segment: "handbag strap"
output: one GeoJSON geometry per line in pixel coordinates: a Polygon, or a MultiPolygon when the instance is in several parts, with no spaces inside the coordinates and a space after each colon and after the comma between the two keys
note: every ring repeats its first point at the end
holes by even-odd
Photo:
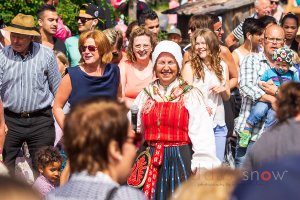
{"type": "Polygon", "coordinates": [[[111,200],[113,196],[116,192],[118,189],[118,187],[113,187],[113,188],[109,190],[108,194],[106,196],[105,200],[111,200]]]}

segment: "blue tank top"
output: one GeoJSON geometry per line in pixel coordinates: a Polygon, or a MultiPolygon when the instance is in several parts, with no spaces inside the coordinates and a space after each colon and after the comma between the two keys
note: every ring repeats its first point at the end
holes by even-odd
{"type": "Polygon", "coordinates": [[[107,65],[103,74],[101,77],[90,76],[81,70],[79,66],[74,67],[70,67],[66,70],[69,75],[71,80],[72,90],[69,98],[69,102],[71,106],[75,104],[80,101],[86,100],[97,97],[102,97],[116,99],[117,97],[118,90],[120,79],[120,74],[119,67],[114,64],[107,64],[107,65]]]}

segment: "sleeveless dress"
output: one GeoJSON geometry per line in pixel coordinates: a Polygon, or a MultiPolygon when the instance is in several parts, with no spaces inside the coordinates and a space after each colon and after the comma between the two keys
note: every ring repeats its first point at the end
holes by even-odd
{"type": "Polygon", "coordinates": [[[118,66],[114,64],[107,64],[104,72],[102,76],[98,77],[89,75],[82,71],[79,66],[73,67],[68,67],[67,72],[70,76],[72,88],[72,91],[68,100],[71,106],[78,102],[89,99],[99,97],[103,97],[107,98],[116,99],[117,97],[118,89],[120,81],[120,72],[118,66]]]}

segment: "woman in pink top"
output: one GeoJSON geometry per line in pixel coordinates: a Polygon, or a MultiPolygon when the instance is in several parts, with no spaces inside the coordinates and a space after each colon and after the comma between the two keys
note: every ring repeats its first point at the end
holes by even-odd
{"type": "Polygon", "coordinates": [[[134,100],[141,90],[147,86],[151,81],[155,80],[155,76],[153,72],[153,65],[151,61],[151,55],[156,43],[155,39],[153,37],[151,32],[145,28],[139,27],[132,32],[131,35],[126,53],[127,53],[127,59],[122,60],[119,64],[120,69],[122,90],[122,95],[123,99],[128,107],[131,107],[134,100]]]}

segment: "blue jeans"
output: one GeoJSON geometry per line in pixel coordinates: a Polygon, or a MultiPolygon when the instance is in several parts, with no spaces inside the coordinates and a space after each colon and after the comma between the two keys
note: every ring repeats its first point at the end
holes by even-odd
{"type": "Polygon", "coordinates": [[[218,159],[222,162],[224,161],[225,148],[227,133],[228,133],[228,129],[227,128],[225,124],[225,126],[221,126],[217,125],[214,129],[215,140],[216,146],[216,154],[218,159]]]}
{"type": "Polygon", "coordinates": [[[237,140],[236,146],[235,163],[236,168],[240,168],[245,159],[245,158],[247,154],[247,152],[249,152],[250,151],[252,147],[255,142],[250,140],[250,141],[247,148],[241,147],[239,147],[239,137],[237,140]]]}
{"type": "Polygon", "coordinates": [[[270,103],[263,102],[259,101],[256,101],[256,102],[251,109],[251,111],[249,116],[247,119],[247,123],[251,125],[251,126],[255,126],[257,123],[261,122],[264,117],[266,116],[265,128],[268,128],[275,124],[277,122],[276,118],[276,114],[274,110],[272,108],[270,103]]]}

